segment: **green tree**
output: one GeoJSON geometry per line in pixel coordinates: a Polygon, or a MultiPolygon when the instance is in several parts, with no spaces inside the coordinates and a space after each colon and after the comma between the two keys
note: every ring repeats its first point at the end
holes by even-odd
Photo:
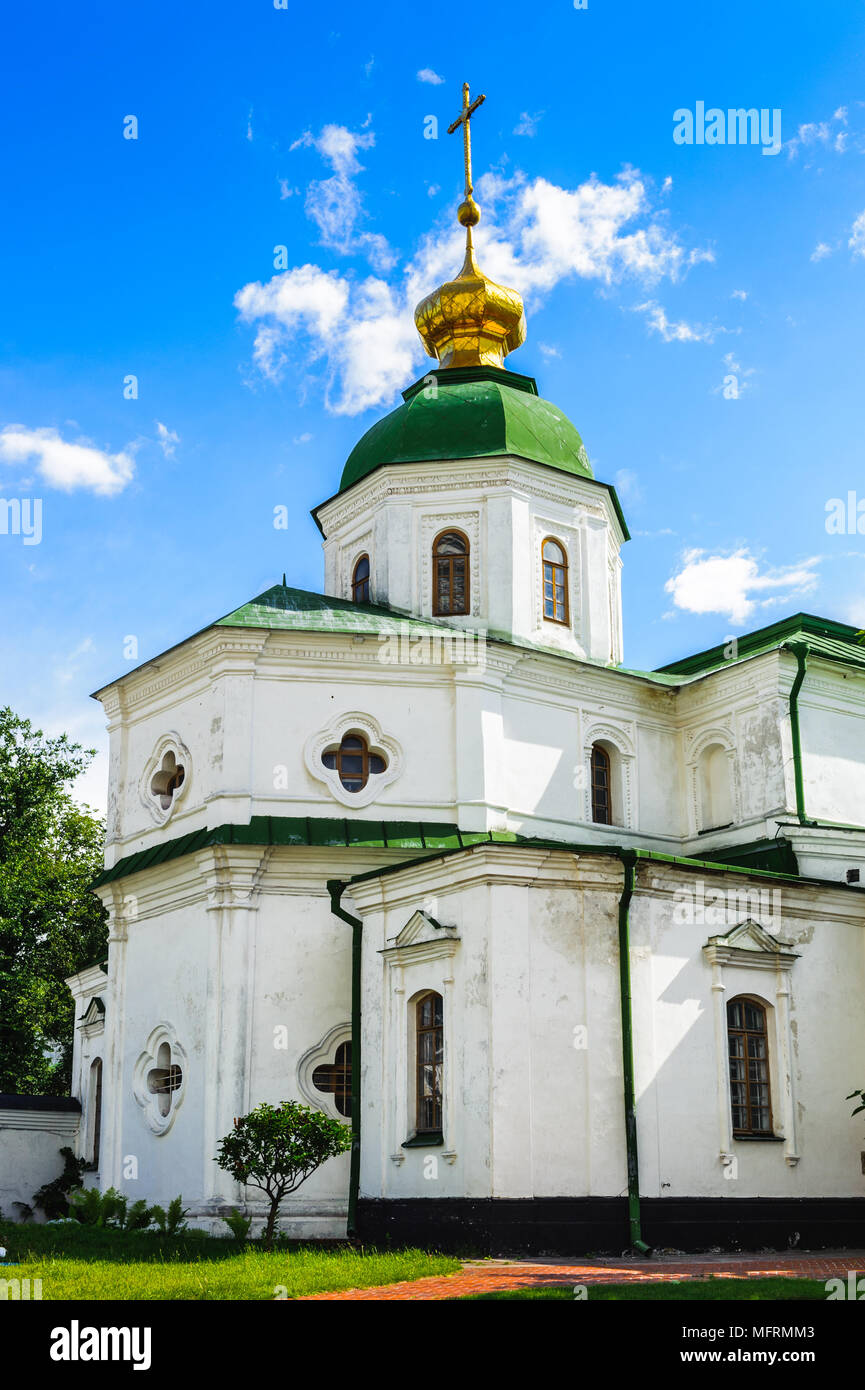
{"type": "Polygon", "coordinates": [[[50,739],[7,707],[0,709],[0,1092],[55,1095],[69,1092],[73,1030],[73,1003],[64,979],[106,954],[106,912],[88,887],[102,867],[103,824],[73,800],[68,788],[89,765],[95,753],[71,742],[66,734],[50,739]]]}
{"type": "Polygon", "coordinates": [[[348,1150],[351,1145],[351,1131],[343,1124],[296,1102],[284,1101],[278,1107],[262,1103],[246,1116],[234,1119],[234,1130],[220,1141],[216,1163],[242,1184],[256,1186],[268,1195],[270,1206],[264,1233],[264,1247],[271,1251],[280,1203],[329,1158],[348,1150]]]}

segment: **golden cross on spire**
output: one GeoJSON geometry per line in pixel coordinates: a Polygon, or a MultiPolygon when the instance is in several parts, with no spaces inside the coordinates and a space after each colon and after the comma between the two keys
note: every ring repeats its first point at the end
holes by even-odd
{"type": "Polygon", "coordinates": [[[485,100],[485,94],[480,95],[472,104],[469,99],[469,83],[464,83],[462,91],[463,95],[462,109],[460,114],[457,118],[448,128],[448,134],[454,133],[459,127],[463,126],[465,171],[465,195],[466,201],[470,201],[473,189],[471,155],[470,119],[485,100]]]}

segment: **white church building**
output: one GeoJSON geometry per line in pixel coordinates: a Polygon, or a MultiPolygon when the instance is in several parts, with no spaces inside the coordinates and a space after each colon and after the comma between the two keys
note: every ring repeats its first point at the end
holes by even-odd
{"type": "Polygon", "coordinates": [[[521,298],[481,273],[472,246],[471,177],[460,213],[468,244],[463,271],[420,304],[415,321],[435,366],[354,447],[335,492],[312,513],[324,541],[323,594],[278,585],[98,691],[111,730],[106,866],[95,888],[109,913],[109,959],[73,977],[78,1150],[97,1163],[97,1184],[163,1202],[180,1192],[196,1223],[216,1230],[229,1207],[262,1216],[261,1193],[241,1188],[214,1163],[218,1140],[258,1102],[299,1099],[352,1126],[352,1153],[326,1163],[283,1207],[283,1229],[293,1235],[419,1241],[442,1248],[576,1252],[627,1247],[865,1245],[865,1135],[845,1096],[865,1081],[865,651],[854,628],[803,613],[653,672],[623,665],[621,554],[629,533],[613,487],[595,478],[577,429],[527,378],[503,366],[526,335],[521,298]]]}

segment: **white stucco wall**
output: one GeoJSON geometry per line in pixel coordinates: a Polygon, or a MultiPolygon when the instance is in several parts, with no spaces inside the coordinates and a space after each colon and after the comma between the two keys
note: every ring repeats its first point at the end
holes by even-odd
{"type": "MultiPolygon", "coordinates": [[[[484,846],[465,854],[357,885],[352,897],[364,920],[363,1112],[373,1134],[363,1146],[361,1191],[366,1197],[614,1196],[626,1187],[617,919],[622,870],[618,860],[484,846]],[[393,1041],[411,1029],[411,1001],[429,988],[445,999],[445,1109],[443,1149],[401,1149],[411,1132],[411,1079],[393,1041]],[[455,937],[444,939],[432,929],[393,952],[394,941],[423,904],[440,923],[455,926],[455,937]],[[433,1178],[424,1163],[437,1157],[433,1178]]],[[[643,862],[630,912],[633,1017],[641,1188],[644,1196],[863,1196],[861,1127],[851,1120],[844,1096],[865,1047],[865,1020],[860,1005],[865,972],[865,909],[856,892],[821,889],[721,873],[701,878],[696,871],[643,862]],[[774,1130],[778,1142],[734,1140],[730,1131],[724,1002],[744,992],[768,1003],[774,1130]],[[789,943],[790,970],[778,964],[778,953],[739,946],[728,963],[714,968],[703,949],[711,936],[724,935],[742,920],[735,894],[750,884],[771,935],[789,943]],[[722,920],[679,921],[688,893],[697,905],[699,883],[726,893],[722,920]]]]}

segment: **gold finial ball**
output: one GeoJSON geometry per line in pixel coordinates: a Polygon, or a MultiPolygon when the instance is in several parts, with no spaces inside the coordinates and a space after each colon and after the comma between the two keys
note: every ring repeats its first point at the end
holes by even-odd
{"type": "Polygon", "coordinates": [[[481,218],[481,210],[477,203],[470,196],[458,207],[458,220],[461,225],[465,227],[477,226],[481,218]]]}

